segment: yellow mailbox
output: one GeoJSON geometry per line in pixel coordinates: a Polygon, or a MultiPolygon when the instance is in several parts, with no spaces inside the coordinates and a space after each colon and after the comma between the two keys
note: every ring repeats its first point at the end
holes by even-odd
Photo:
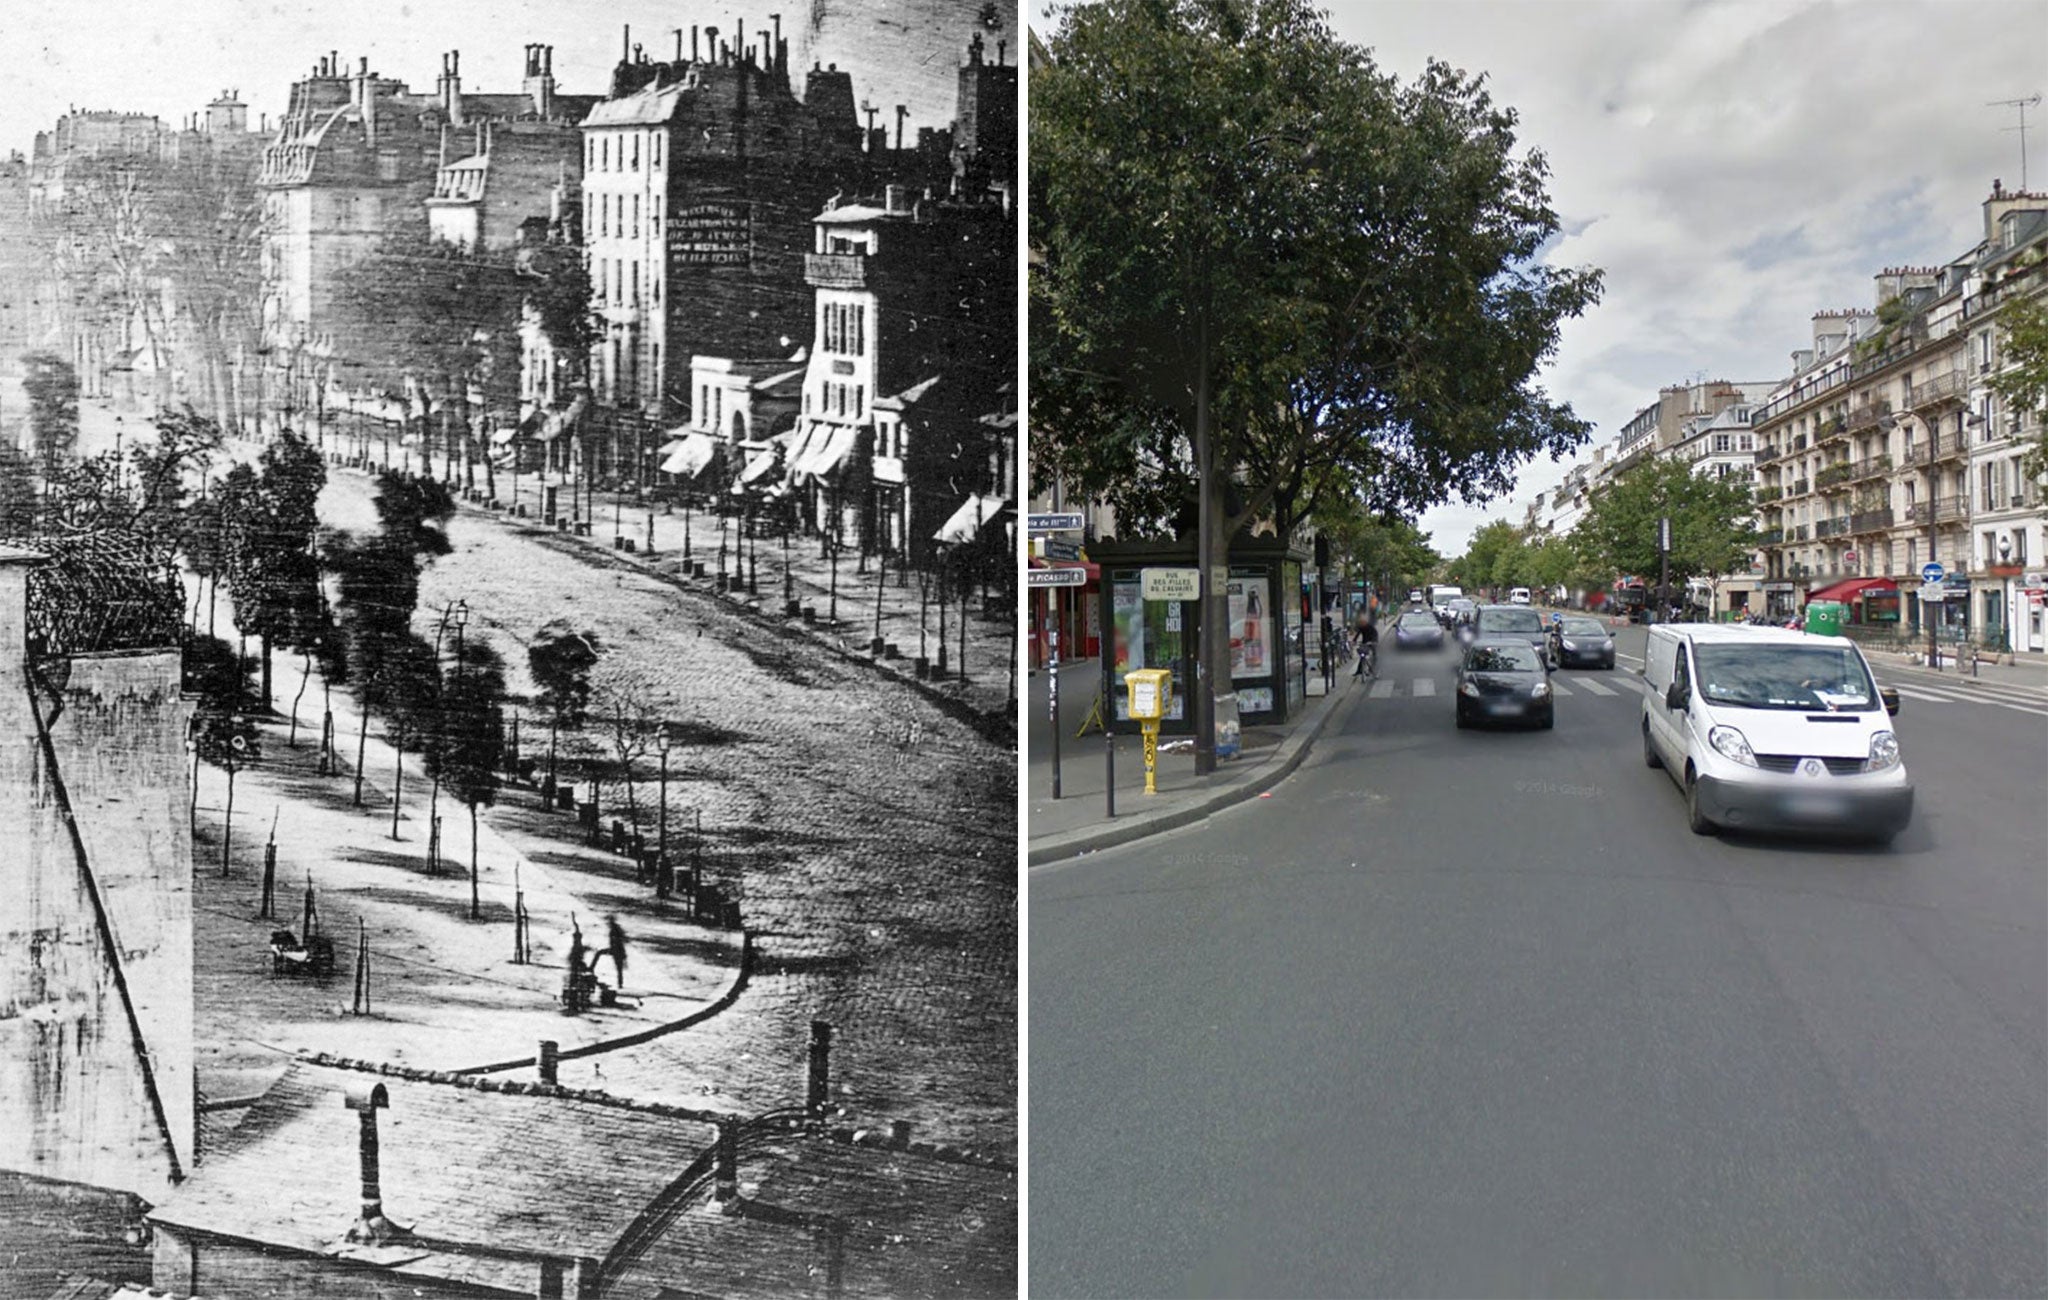
{"type": "Polygon", "coordinates": [[[1131,670],[1125,674],[1129,715],[1141,724],[1145,765],[1145,794],[1156,793],[1156,757],[1160,723],[1170,713],[1172,698],[1172,675],[1170,669],[1155,668],[1131,670]]]}

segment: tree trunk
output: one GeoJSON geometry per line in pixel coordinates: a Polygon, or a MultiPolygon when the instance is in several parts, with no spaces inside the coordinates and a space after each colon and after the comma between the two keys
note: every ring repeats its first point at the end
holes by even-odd
{"type": "Polygon", "coordinates": [[[478,822],[477,803],[471,802],[469,807],[472,835],[471,870],[472,899],[471,904],[471,916],[473,920],[480,919],[478,848],[478,822]]]}
{"type": "Polygon", "coordinates": [[[362,793],[366,748],[368,709],[364,705],[359,727],[359,744],[354,783],[353,806],[363,807],[362,793]]]}
{"type": "Polygon", "coordinates": [[[394,782],[391,838],[395,841],[400,839],[399,828],[402,792],[402,772],[403,752],[402,737],[394,733],[390,736],[394,750],[394,782]]]}
{"type": "Polygon", "coordinates": [[[261,700],[263,708],[267,713],[271,708],[273,699],[272,688],[272,666],[271,643],[268,633],[260,635],[262,659],[261,686],[261,700]]]}
{"type": "Polygon", "coordinates": [[[221,869],[223,878],[229,876],[235,781],[235,767],[231,762],[227,767],[227,793],[221,857],[221,869]]]}
{"type": "Polygon", "coordinates": [[[300,687],[293,700],[288,735],[288,748],[295,748],[296,731],[298,720],[297,716],[299,705],[302,700],[309,681],[311,668],[311,658],[309,649],[305,654],[304,667],[300,687]]]}

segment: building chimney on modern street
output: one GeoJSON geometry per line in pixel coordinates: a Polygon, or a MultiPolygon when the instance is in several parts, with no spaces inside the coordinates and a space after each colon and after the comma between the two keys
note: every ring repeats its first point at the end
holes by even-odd
{"type": "Polygon", "coordinates": [[[807,1108],[815,1113],[823,1110],[829,1103],[829,1060],[832,1029],[828,1022],[813,1020],[811,1024],[807,1096],[807,1108]]]}

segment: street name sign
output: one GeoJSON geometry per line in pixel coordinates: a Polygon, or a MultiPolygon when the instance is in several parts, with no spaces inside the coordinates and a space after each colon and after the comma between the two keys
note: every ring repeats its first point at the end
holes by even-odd
{"type": "Polygon", "coordinates": [[[1065,538],[1047,537],[1042,540],[1043,555],[1049,560],[1070,562],[1079,561],[1079,543],[1065,538]]]}
{"type": "Polygon", "coordinates": [[[1087,584],[1087,571],[1081,567],[1069,568],[1052,568],[1032,569],[1027,571],[1027,586],[1032,588],[1082,586],[1087,584]]]}
{"type": "Polygon", "coordinates": [[[1032,534],[1063,531],[1079,531],[1084,527],[1082,514],[1076,512],[1055,512],[1051,513],[1031,513],[1027,516],[1028,532],[1032,534]]]}
{"type": "Polygon", "coordinates": [[[1925,584],[1939,584],[1945,576],[1944,566],[1937,562],[1931,561],[1922,566],[1921,575],[1925,584]]]}
{"type": "Polygon", "coordinates": [[[1146,568],[1141,571],[1141,598],[1146,601],[1195,601],[1201,598],[1200,570],[1196,568],[1146,568]]]}
{"type": "Polygon", "coordinates": [[[1932,581],[1924,584],[1919,590],[1919,598],[1924,602],[1941,602],[1947,598],[1948,588],[1942,583],[1938,581],[1932,581]]]}

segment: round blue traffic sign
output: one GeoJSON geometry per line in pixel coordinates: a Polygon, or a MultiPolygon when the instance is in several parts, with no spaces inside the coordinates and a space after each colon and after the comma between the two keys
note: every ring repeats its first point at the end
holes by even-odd
{"type": "Polygon", "coordinates": [[[1929,583],[1937,583],[1942,581],[1945,575],[1945,569],[1940,563],[1931,561],[1922,566],[1921,574],[1923,581],[1929,583]]]}

